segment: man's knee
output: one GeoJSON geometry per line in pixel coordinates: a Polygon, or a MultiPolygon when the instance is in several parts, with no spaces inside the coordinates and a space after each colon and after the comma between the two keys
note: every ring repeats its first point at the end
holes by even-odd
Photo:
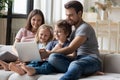
{"type": "Polygon", "coordinates": [[[53,53],[49,55],[48,61],[55,60],[57,58],[57,54],[55,53],[53,53]]]}

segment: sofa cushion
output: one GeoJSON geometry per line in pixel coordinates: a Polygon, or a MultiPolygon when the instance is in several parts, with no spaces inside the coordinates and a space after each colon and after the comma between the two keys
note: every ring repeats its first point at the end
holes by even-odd
{"type": "Polygon", "coordinates": [[[120,74],[114,73],[106,73],[103,75],[95,75],[84,78],[78,80],[120,80],[120,74]]]}
{"type": "MultiPolygon", "coordinates": [[[[120,74],[114,73],[106,73],[103,75],[96,75],[85,77],[77,80],[120,80],[120,74]]],[[[49,75],[42,75],[36,80],[59,80],[60,78],[63,74],[53,74],[49,75]]]]}
{"type": "MultiPolygon", "coordinates": [[[[23,75],[20,75],[16,73],[12,74],[9,78],[9,80],[38,80],[39,77],[41,77],[41,75],[29,76],[27,74],[23,75]]],[[[45,80],[45,79],[44,78],[44,80],[45,80]]]]}
{"type": "Polygon", "coordinates": [[[0,45],[0,52],[4,51],[8,51],[12,52],[12,45],[0,45]]]}
{"type": "Polygon", "coordinates": [[[60,78],[63,74],[59,74],[61,73],[57,74],[52,74],[46,75],[42,75],[37,79],[40,80],[59,80],[60,78]]]}
{"type": "Polygon", "coordinates": [[[103,67],[104,71],[105,72],[116,73],[120,73],[120,54],[110,54],[106,55],[104,59],[105,59],[104,62],[104,69],[103,67]]]}
{"type": "Polygon", "coordinates": [[[1,45],[0,43],[0,48],[4,46],[6,45],[1,45]]]}
{"type": "Polygon", "coordinates": [[[10,71],[0,70],[0,80],[8,80],[8,79],[13,72],[10,71]]]}

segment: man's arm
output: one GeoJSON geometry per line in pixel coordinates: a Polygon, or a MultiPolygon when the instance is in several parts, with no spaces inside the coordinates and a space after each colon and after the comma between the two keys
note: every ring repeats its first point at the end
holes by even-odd
{"type": "Polygon", "coordinates": [[[76,36],[69,45],[69,46],[59,49],[50,51],[49,54],[54,53],[61,53],[66,55],[72,53],[76,50],[78,49],[76,48],[79,48],[81,44],[83,44],[85,42],[86,38],[85,36],[76,36]]]}

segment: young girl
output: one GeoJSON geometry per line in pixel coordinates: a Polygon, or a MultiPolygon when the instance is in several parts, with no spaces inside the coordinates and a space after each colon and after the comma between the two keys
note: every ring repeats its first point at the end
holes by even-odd
{"type": "MultiPolygon", "coordinates": [[[[35,41],[37,42],[39,50],[40,49],[42,49],[44,47],[45,48],[47,44],[47,43],[53,39],[53,30],[51,26],[44,24],[39,27],[35,37],[35,41]]],[[[9,68],[9,65],[14,64],[16,63],[13,63],[13,62],[9,64],[5,62],[0,60],[0,64],[4,69],[5,70],[15,70],[13,69],[15,68],[10,66],[9,68]]],[[[22,65],[20,64],[15,64],[18,65],[22,65]]],[[[31,62],[33,61],[30,62],[32,63],[35,61],[31,62]]],[[[36,62],[37,62],[37,61],[36,60],[36,62]]]]}
{"type": "MultiPolygon", "coordinates": [[[[50,42],[47,46],[46,49],[48,51],[53,49],[57,49],[68,46],[70,42],[69,42],[68,38],[71,32],[71,25],[69,24],[64,20],[62,20],[58,21],[55,25],[54,30],[54,36],[55,40],[50,42]]],[[[56,72],[60,72],[56,70],[52,65],[47,62],[49,61],[44,62],[42,65],[40,63],[36,64],[33,65],[35,66],[29,66],[30,64],[26,66],[25,64],[22,64],[21,67],[18,67],[18,66],[14,64],[10,64],[10,68],[14,68],[15,69],[10,69],[13,71],[18,73],[19,74],[23,74],[27,73],[28,75],[41,74],[48,74],[56,72]]],[[[42,52],[41,50],[41,55],[44,55],[45,54],[45,50],[43,50],[42,52]]],[[[74,56],[75,56],[75,54],[71,55],[74,56]]],[[[69,54],[68,57],[70,56],[69,54]]]]}

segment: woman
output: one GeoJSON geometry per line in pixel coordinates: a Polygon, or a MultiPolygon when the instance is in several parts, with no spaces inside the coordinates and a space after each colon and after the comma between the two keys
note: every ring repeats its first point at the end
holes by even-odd
{"type": "MultiPolygon", "coordinates": [[[[37,9],[35,9],[31,11],[28,16],[26,26],[25,27],[20,29],[17,34],[15,38],[15,40],[13,45],[13,49],[16,54],[16,50],[14,49],[14,45],[16,42],[21,42],[34,41],[35,37],[35,35],[38,29],[41,25],[45,23],[44,18],[44,16],[41,10],[37,9]]],[[[2,66],[0,66],[0,68],[3,68],[5,70],[10,70],[8,68],[8,64],[7,63],[0,60],[0,65],[4,65],[2,66]]],[[[18,59],[16,62],[19,63],[18,59]]]]}
{"type": "Polygon", "coordinates": [[[37,9],[33,10],[32,10],[28,16],[27,22],[25,27],[20,29],[17,34],[15,38],[15,40],[14,44],[17,42],[22,42],[33,41],[35,37],[36,32],[40,25],[41,25],[45,23],[44,20],[44,16],[41,10],[37,9]]]}

